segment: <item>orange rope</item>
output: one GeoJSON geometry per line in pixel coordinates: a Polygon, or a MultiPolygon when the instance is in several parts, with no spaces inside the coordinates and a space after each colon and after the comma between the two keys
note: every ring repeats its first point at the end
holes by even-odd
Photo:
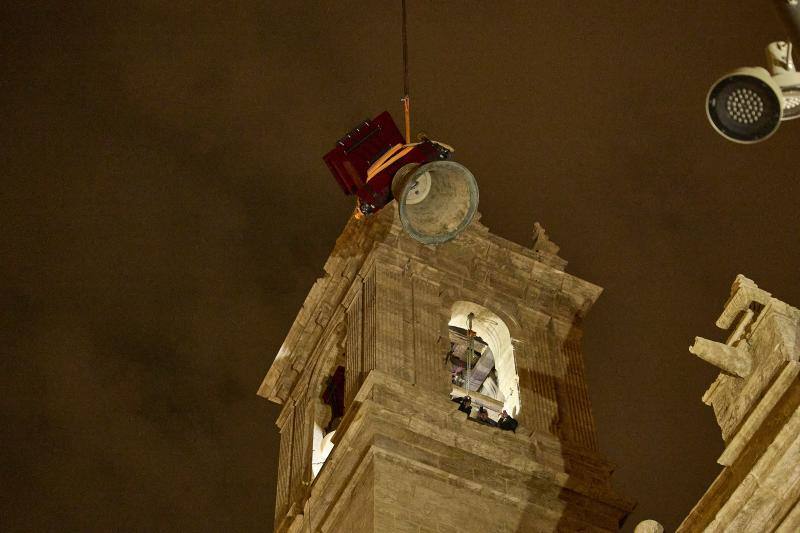
{"type": "Polygon", "coordinates": [[[410,111],[410,98],[407,93],[402,100],[404,109],[405,127],[405,136],[406,144],[411,144],[411,134],[410,111]]]}
{"type": "Polygon", "coordinates": [[[380,157],[377,161],[370,166],[367,172],[367,181],[392,164],[410,152],[417,144],[406,144],[408,145],[397,144],[380,157]]]}
{"type": "Polygon", "coordinates": [[[383,166],[384,162],[404,146],[399,143],[393,146],[382,155],[370,166],[367,173],[368,179],[378,172],[376,170],[372,170],[382,166],[383,166]]]}
{"type": "Polygon", "coordinates": [[[407,19],[406,1],[402,0],[401,4],[402,16],[402,25],[401,29],[403,64],[403,74],[404,92],[403,103],[405,119],[405,138],[406,144],[411,144],[410,109],[410,90],[409,86],[408,57],[407,19]]]}

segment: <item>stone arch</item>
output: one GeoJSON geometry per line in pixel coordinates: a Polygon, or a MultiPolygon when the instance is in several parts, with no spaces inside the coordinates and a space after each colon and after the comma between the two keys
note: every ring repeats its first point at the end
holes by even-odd
{"type": "Polygon", "coordinates": [[[508,299],[496,298],[486,294],[485,287],[466,280],[463,286],[458,286],[443,284],[440,294],[443,314],[447,312],[447,308],[452,306],[459,302],[468,302],[472,305],[479,305],[487,309],[491,309],[493,314],[497,316],[507,327],[512,338],[516,338],[520,335],[522,330],[518,319],[519,304],[508,299]]]}
{"type": "Polygon", "coordinates": [[[448,325],[464,329],[468,329],[468,314],[474,313],[472,328],[490,347],[494,355],[494,363],[500,389],[504,397],[504,409],[513,417],[517,417],[521,408],[520,401],[519,380],[517,371],[511,334],[507,325],[497,314],[481,305],[471,302],[460,300],[452,304],[448,325]]]}

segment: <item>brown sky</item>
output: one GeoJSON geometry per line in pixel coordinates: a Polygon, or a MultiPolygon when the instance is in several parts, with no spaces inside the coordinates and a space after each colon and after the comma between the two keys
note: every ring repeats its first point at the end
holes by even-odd
{"type": "MultiPolygon", "coordinates": [[[[271,529],[277,447],[276,408],[254,394],[353,206],[342,196],[319,157],[356,122],[388,108],[398,118],[400,90],[399,2],[98,2],[4,2],[0,10],[2,185],[0,189],[0,417],[0,529],[7,531],[253,531],[271,529]]],[[[480,180],[482,221],[496,234],[527,245],[534,221],[542,222],[569,262],[568,271],[606,288],[586,325],[585,348],[590,388],[603,451],[619,466],[615,486],[640,503],[626,528],[649,516],[673,529],[715,476],[722,443],[710,409],[699,400],[716,373],[686,352],[693,336],[723,337],[713,326],[735,275],[742,272],[788,303],[800,304],[796,162],[800,124],[785,124],[771,140],[755,146],[734,146],[712,132],[704,117],[703,100],[710,83],[728,69],[762,62],[762,48],[784,33],[766,0],[727,2],[560,1],[502,2],[408,0],[414,126],[457,148],[456,158],[480,180]]]]}

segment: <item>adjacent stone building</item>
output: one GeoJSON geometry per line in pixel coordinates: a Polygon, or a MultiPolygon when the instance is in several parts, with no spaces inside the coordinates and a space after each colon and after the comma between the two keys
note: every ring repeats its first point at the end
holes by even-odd
{"type": "Polygon", "coordinates": [[[634,505],[614,492],[609,479],[613,468],[598,451],[595,426],[589,403],[581,350],[581,323],[602,289],[565,272],[565,264],[539,225],[535,226],[533,247],[526,248],[497,237],[477,221],[455,240],[438,246],[421,245],[403,233],[393,203],[366,220],[351,218],[308,296],[258,393],[284,406],[277,422],[281,435],[275,526],[276,532],[459,532],[616,531],[634,505]],[[474,420],[478,405],[494,420],[504,409],[519,421],[516,431],[504,431],[474,420]],[[475,408],[468,417],[451,398],[470,394],[475,408]]]}
{"type": "Polygon", "coordinates": [[[702,398],[704,402],[713,407],[726,447],[717,462],[725,467],[679,528],[680,532],[708,531],[767,532],[795,533],[800,531],[800,366],[800,311],[772,297],[750,280],[740,275],[736,279],[717,326],[730,332],[724,344],[698,337],[689,351],[723,370],[702,398]]]}

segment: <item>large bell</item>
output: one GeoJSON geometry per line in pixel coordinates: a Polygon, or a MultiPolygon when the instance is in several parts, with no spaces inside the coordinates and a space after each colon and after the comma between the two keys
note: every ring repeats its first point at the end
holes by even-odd
{"type": "Polygon", "coordinates": [[[409,164],[399,169],[392,183],[392,191],[399,204],[399,216],[404,229],[414,239],[425,244],[439,244],[451,240],[463,231],[473,219],[478,207],[479,196],[477,183],[472,173],[462,165],[451,161],[435,161],[421,165],[409,164]]]}

